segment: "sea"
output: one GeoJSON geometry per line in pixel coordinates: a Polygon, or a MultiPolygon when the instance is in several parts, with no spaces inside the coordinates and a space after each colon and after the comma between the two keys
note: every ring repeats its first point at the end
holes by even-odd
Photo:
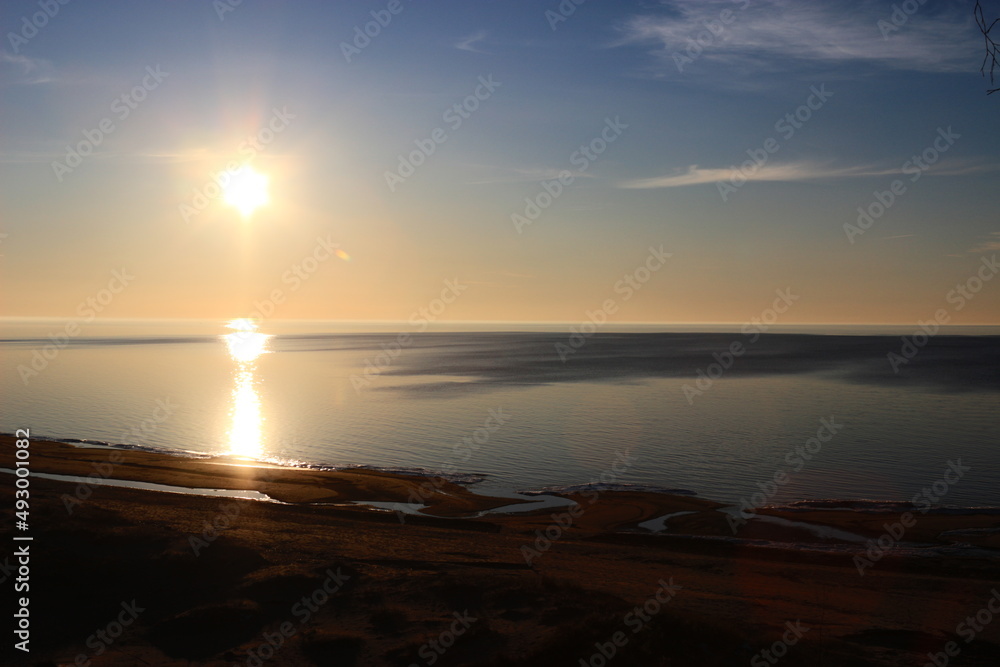
{"type": "Polygon", "coordinates": [[[1000,507],[1000,327],[943,327],[931,333],[912,326],[782,326],[766,330],[722,324],[584,326],[543,323],[391,323],[108,320],[83,324],[57,319],[0,319],[0,432],[29,428],[32,437],[67,441],[81,446],[114,445],[202,457],[219,456],[277,464],[326,468],[361,467],[447,476],[483,493],[552,491],[586,485],[681,492],[733,504],[751,498],[772,505],[821,500],[906,502],[929,491],[939,507],[1000,507]]]}

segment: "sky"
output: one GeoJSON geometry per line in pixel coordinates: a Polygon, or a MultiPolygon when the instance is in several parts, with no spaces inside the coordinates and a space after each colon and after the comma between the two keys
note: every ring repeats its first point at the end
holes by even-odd
{"type": "MultiPolygon", "coordinates": [[[[281,2],[6,1],[0,9],[4,38],[0,50],[0,315],[31,317],[171,318],[533,322],[740,323],[767,316],[784,324],[914,324],[934,319],[954,324],[1000,324],[996,180],[1000,172],[1000,102],[979,70],[985,50],[969,2],[919,3],[764,0],[504,0],[281,2]],[[250,213],[226,200],[250,169],[267,182],[246,187],[269,201],[250,213]]],[[[1000,17],[1000,2],[985,2],[985,15],[1000,17]]]]}

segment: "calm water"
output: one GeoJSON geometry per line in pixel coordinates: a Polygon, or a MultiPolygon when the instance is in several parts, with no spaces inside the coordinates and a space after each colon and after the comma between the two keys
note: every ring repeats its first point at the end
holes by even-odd
{"type": "Polygon", "coordinates": [[[1000,405],[1000,336],[953,336],[994,330],[953,330],[931,340],[897,376],[885,356],[901,347],[900,335],[766,335],[755,341],[735,330],[706,333],[599,333],[561,361],[555,344],[570,344],[567,334],[538,331],[515,333],[424,333],[401,339],[395,332],[367,333],[303,323],[257,332],[201,323],[91,326],[43,366],[38,357],[61,322],[8,322],[0,333],[0,431],[30,427],[34,436],[84,439],[289,463],[455,471],[486,476],[476,488],[537,489],[602,481],[691,491],[728,502],[752,494],[779,469],[791,477],[772,501],[824,498],[907,499],[943,476],[949,459],[960,459],[973,470],[947,492],[943,504],[1000,506],[1000,461],[997,416],[1000,405]],[[748,350],[691,402],[684,393],[734,340],[748,350]],[[817,433],[822,417],[844,426],[798,471],[794,451],[817,433]],[[37,373],[21,379],[34,360],[37,373]]]}

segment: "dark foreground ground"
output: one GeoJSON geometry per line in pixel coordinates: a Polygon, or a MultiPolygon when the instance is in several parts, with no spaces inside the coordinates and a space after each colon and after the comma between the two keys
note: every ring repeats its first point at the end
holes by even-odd
{"type": "MultiPolygon", "coordinates": [[[[900,557],[889,553],[859,575],[850,551],[824,552],[763,546],[765,540],[806,542],[809,537],[752,522],[735,542],[710,537],[733,535],[713,502],[689,498],[626,493],[577,498],[584,511],[561,528],[550,512],[454,519],[502,502],[465,496],[462,488],[435,483],[427,504],[438,516],[398,518],[395,514],[333,504],[352,499],[405,501],[422,479],[361,472],[265,471],[130,452],[114,465],[112,477],[183,485],[257,489],[287,504],[200,497],[100,486],[67,512],[66,496],[79,499],[76,484],[31,478],[29,531],[17,531],[13,523],[14,477],[0,475],[0,501],[4,510],[0,577],[5,600],[30,595],[30,654],[14,649],[15,606],[8,601],[0,665],[546,665],[684,665],[925,665],[937,654],[938,664],[1000,666],[1000,620],[988,606],[1000,584],[1000,552],[988,530],[970,532],[978,548],[900,557]],[[623,531],[639,521],[681,509],[696,512],[672,522],[665,536],[623,531]],[[18,565],[14,550],[30,543],[30,592],[14,593],[18,565]],[[13,542],[14,535],[31,535],[32,542],[13,542]]],[[[32,441],[32,470],[80,474],[109,457],[108,450],[85,450],[32,441]]],[[[997,528],[997,516],[934,517],[927,515],[906,538],[944,545],[943,530],[997,528]]],[[[891,517],[829,512],[811,518],[877,538],[891,517]]],[[[1,437],[2,467],[12,467],[13,440],[1,437]]]]}

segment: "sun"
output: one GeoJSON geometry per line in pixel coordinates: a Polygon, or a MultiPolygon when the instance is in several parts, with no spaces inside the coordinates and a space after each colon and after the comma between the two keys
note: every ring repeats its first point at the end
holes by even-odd
{"type": "Polygon", "coordinates": [[[268,178],[247,166],[243,166],[238,170],[233,172],[229,181],[223,188],[225,202],[239,210],[244,218],[248,217],[258,208],[269,202],[268,188],[268,178]]]}

